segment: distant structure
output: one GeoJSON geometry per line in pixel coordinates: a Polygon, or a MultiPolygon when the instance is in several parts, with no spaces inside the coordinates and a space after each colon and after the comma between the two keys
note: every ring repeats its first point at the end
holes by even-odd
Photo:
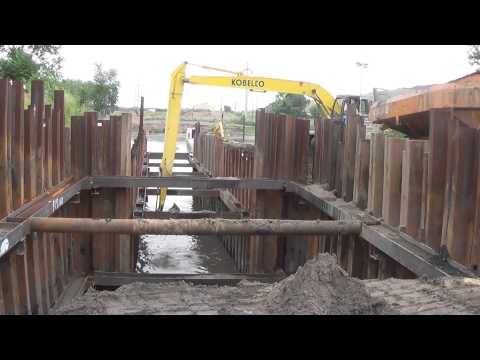
{"type": "Polygon", "coordinates": [[[454,80],[453,80],[448,83],[455,83],[459,84],[466,85],[480,84],[480,70],[474,72],[454,80]]]}
{"type": "Polygon", "coordinates": [[[215,107],[207,103],[200,103],[202,104],[197,104],[192,107],[197,111],[211,111],[211,112],[215,111],[215,107]]]}
{"type": "MultiPolygon", "coordinates": [[[[413,95],[417,93],[420,93],[438,84],[432,84],[428,85],[423,85],[417,86],[410,88],[402,88],[390,90],[382,89],[378,88],[374,88],[372,93],[365,95],[365,97],[369,98],[375,102],[378,101],[383,101],[393,97],[405,95],[413,95]]],[[[464,85],[471,85],[480,84],[480,71],[476,71],[471,73],[454,80],[449,81],[448,83],[452,83],[464,85]]]]}

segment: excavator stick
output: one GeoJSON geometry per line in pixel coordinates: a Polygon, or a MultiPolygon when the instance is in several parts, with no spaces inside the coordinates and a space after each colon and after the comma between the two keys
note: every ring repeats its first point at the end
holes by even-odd
{"type": "MultiPolygon", "coordinates": [[[[171,80],[165,132],[163,156],[160,169],[161,176],[172,176],[172,171],[176,150],[176,145],[179,128],[181,109],[181,102],[183,93],[186,63],[182,63],[171,75],[171,80]]],[[[160,194],[159,209],[162,210],[164,205],[167,193],[167,188],[160,188],[160,194]]]]}

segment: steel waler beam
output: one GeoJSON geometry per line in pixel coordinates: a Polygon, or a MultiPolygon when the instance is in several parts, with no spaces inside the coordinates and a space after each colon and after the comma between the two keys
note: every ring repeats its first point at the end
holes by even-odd
{"type": "Polygon", "coordinates": [[[243,219],[239,220],[223,219],[171,219],[167,220],[149,219],[100,219],[78,218],[45,218],[35,217],[30,220],[31,231],[70,233],[74,232],[85,233],[106,233],[139,234],[186,235],[206,235],[210,234],[221,235],[233,235],[237,234],[250,235],[256,234],[261,235],[301,235],[360,234],[362,225],[360,221],[354,221],[288,220],[264,219],[243,219]]]}

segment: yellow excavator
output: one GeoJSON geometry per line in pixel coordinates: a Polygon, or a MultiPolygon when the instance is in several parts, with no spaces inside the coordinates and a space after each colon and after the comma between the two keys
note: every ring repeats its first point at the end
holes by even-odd
{"type": "MultiPolygon", "coordinates": [[[[345,110],[349,103],[354,103],[360,116],[365,116],[366,106],[366,99],[362,99],[358,96],[348,95],[334,97],[321,86],[308,82],[277,79],[253,76],[248,76],[243,73],[208,66],[189,64],[206,69],[230,74],[230,76],[194,76],[186,77],[186,68],[188,63],[184,62],[172,73],[170,86],[165,133],[163,157],[160,168],[161,176],[171,176],[176,150],[176,144],[180,122],[181,106],[184,84],[203,85],[244,89],[259,92],[275,92],[304,95],[313,99],[318,106],[323,116],[333,119],[344,119],[345,110]]],[[[222,138],[224,132],[223,123],[219,122],[213,129],[216,134],[222,138]]],[[[166,187],[160,189],[160,209],[163,209],[167,191],[166,187]]]]}

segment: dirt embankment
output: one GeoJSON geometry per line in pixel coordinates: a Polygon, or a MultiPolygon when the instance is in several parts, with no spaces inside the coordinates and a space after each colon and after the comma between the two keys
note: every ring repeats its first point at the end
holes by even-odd
{"type": "Polygon", "coordinates": [[[351,278],[337,265],[335,257],[327,254],[321,254],[309,261],[294,274],[273,285],[243,281],[236,286],[195,286],[181,282],[162,284],[149,284],[135,283],[123,286],[113,292],[90,290],[72,302],[55,311],[56,314],[302,314],[328,315],[333,314],[384,314],[392,312],[385,302],[371,297],[362,281],[351,278]]]}

